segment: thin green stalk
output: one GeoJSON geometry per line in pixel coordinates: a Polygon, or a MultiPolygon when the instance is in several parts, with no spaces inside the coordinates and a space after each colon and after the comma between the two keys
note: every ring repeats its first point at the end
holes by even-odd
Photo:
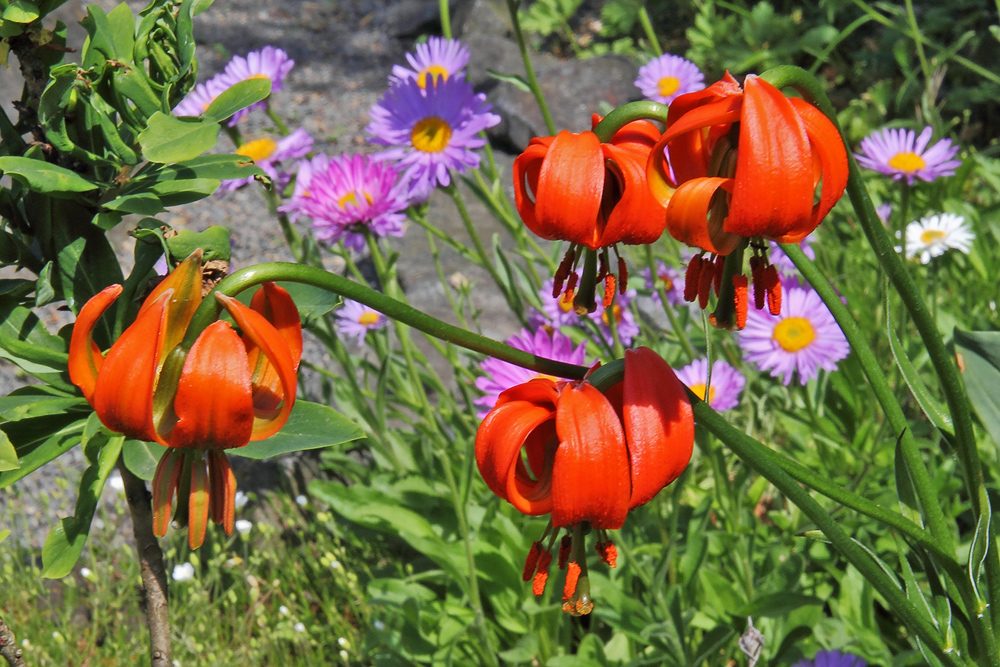
{"type": "Polygon", "coordinates": [[[668,301],[667,296],[664,290],[659,284],[657,279],[655,259],[653,253],[651,245],[645,245],[646,257],[646,261],[661,299],[662,306],[670,322],[672,328],[685,354],[692,362],[697,356],[685,329],[681,327],[673,307],[668,301]]]}
{"type": "Polygon", "coordinates": [[[450,19],[450,11],[449,0],[439,0],[439,11],[443,37],[450,40],[452,37],[452,33],[450,19]]]}
{"type": "Polygon", "coordinates": [[[873,351],[866,336],[829,282],[816,265],[807,258],[798,244],[782,244],[781,248],[823,300],[840,327],[857,358],[895,434],[900,436],[900,447],[913,479],[916,492],[933,536],[940,544],[943,551],[954,554],[954,544],[950,525],[945,518],[940,502],[908,423],[873,351]]]}
{"type": "Polygon", "coordinates": [[[864,577],[885,599],[889,605],[942,663],[951,667],[960,667],[963,663],[953,654],[945,651],[939,634],[929,619],[921,614],[908,599],[896,581],[889,577],[863,548],[841,529],[834,518],[810,496],[807,490],[802,487],[769,456],[764,445],[729,424],[721,415],[710,408],[708,404],[689,392],[696,420],[717,437],[742,460],[776,487],[812,521],[831,543],[864,577]]]}
{"type": "MultiPolygon", "coordinates": [[[[292,263],[274,262],[260,264],[239,270],[222,280],[213,291],[232,296],[248,288],[270,281],[289,281],[312,285],[364,304],[385,315],[434,337],[489,356],[541,373],[569,379],[582,379],[589,368],[552,360],[518,350],[505,344],[446,323],[430,316],[404,303],[361,284],[316,267],[292,263]]],[[[181,344],[188,350],[200,333],[219,316],[221,305],[209,294],[196,312],[181,344]]]]}
{"type": "MultiPolygon", "coordinates": [[[[931,81],[931,71],[924,50],[922,39],[914,39],[919,60],[926,85],[931,81]]],[[[914,35],[921,35],[920,31],[916,21],[912,0],[905,0],[905,6],[911,29],[914,35]]]]}
{"type": "Polygon", "coordinates": [[[538,104],[549,135],[556,135],[556,129],[543,94],[537,80],[519,20],[518,13],[519,0],[506,0],[513,28],[525,69],[529,87],[538,104]]]}
{"type": "Polygon", "coordinates": [[[668,110],[667,106],[653,101],[643,100],[628,103],[618,107],[603,118],[593,131],[602,143],[608,143],[620,129],[629,123],[638,120],[651,120],[666,124],[668,110]]]}
{"type": "Polygon", "coordinates": [[[644,3],[639,8],[639,20],[645,34],[654,52],[657,56],[661,55],[663,52],[654,30],[648,13],[644,3]]]}
{"type": "Polygon", "coordinates": [[[277,113],[271,107],[270,97],[266,100],[265,105],[266,113],[275,125],[279,132],[283,136],[288,136],[291,132],[287,125],[277,113]]]}

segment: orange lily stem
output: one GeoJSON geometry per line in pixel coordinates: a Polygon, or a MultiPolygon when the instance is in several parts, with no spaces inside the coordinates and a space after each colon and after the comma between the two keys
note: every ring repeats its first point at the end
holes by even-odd
{"type": "Polygon", "coordinates": [[[473,351],[482,353],[537,372],[569,379],[582,379],[589,369],[585,367],[553,360],[518,350],[506,344],[465,330],[439,320],[367,286],[315,267],[292,263],[273,262],[256,265],[235,272],[220,282],[209,296],[205,298],[194,316],[181,344],[184,349],[190,349],[202,330],[218,318],[222,307],[213,296],[215,292],[231,296],[264,282],[287,281],[311,285],[362,303],[387,316],[430,335],[473,351]]]}

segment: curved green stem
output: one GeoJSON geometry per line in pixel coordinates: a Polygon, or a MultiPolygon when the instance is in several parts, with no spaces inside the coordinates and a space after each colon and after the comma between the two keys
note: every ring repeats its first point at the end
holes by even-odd
{"type": "MultiPolygon", "coordinates": [[[[232,296],[246,289],[265,282],[284,281],[297,282],[314,286],[362,303],[394,319],[430,335],[455,344],[540,373],[571,379],[581,379],[589,368],[556,361],[518,350],[508,345],[443,322],[399,301],[359,283],[315,267],[291,263],[273,262],[248,267],[235,272],[220,282],[213,291],[232,296]]],[[[196,312],[181,344],[189,350],[199,334],[220,315],[221,305],[209,294],[196,312]]]]}
{"type": "Polygon", "coordinates": [[[747,464],[774,485],[812,521],[834,546],[886,600],[892,608],[945,666],[958,667],[963,664],[955,654],[946,652],[940,635],[927,617],[919,613],[917,609],[908,599],[896,581],[889,577],[867,551],[848,535],[826,509],[822,507],[780,466],[774,461],[764,445],[731,425],[724,418],[696,396],[689,392],[696,420],[712,433],[747,464]]]}
{"type": "Polygon", "coordinates": [[[620,129],[629,123],[638,120],[651,120],[666,124],[668,107],[656,102],[644,100],[628,103],[616,108],[606,116],[602,120],[593,130],[601,143],[608,143],[620,129]]]}

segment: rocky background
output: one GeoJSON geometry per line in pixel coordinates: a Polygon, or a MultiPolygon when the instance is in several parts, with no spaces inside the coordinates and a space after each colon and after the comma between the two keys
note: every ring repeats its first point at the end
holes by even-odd
{"type": "MultiPolygon", "coordinates": [[[[269,44],[282,48],[297,62],[282,91],[274,96],[273,106],[290,127],[302,126],[316,139],[315,150],[329,154],[372,151],[364,134],[368,110],[384,92],[389,71],[422,35],[441,33],[437,0],[219,0],[195,20],[201,80],[220,72],[233,54],[241,55],[269,44]]],[[[508,175],[513,158],[533,136],[548,134],[531,94],[491,76],[487,71],[523,75],[524,69],[503,0],[452,0],[451,11],[453,34],[467,44],[472,54],[468,77],[477,90],[484,91],[503,122],[489,133],[502,175],[508,175]]],[[[586,60],[562,60],[546,53],[533,53],[533,64],[558,129],[589,130],[591,114],[641,97],[633,85],[638,65],[617,55],[586,60]]],[[[234,264],[241,266],[263,261],[291,261],[277,222],[268,216],[264,197],[256,187],[247,188],[175,209],[162,217],[172,226],[200,231],[211,225],[224,225],[232,231],[234,264]]],[[[71,515],[84,458],[77,448],[19,482],[13,489],[0,490],[0,528],[12,528],[11,540],[39,549],[51,525],[60,517],[71,515]]],[[[403,239],[392,239],[392,247],[400,252],[399,274],[412,303],[433,315],[453,321],[450,307],[429,255],[424,232],[411,228],[403,239]]],[[[473,304],[487,315],[482,318],[483,334],[503,340],[518,328],[486,272],[465,262],[455,253],[441,248],[445,276],[460,275],[473,283],[473,304]]],[[[239,469],[239,488],[258,492],[295,481],[302,461],[291,461],[239,469]]],[[[438,193],[430,199],[429,219],[447,233],[464,242],[468,237],[449,197],[438,193]]],[[[0,70],[0,103],[10,115],[11,101],[20,97],[21,82],[15,66],[0,70]]],[[[57,13],[70,27],[69,44],[81,44],[85,33],[77,23],[86,13],[85,4],[70,2],[57,13]]],[[[468,192],[465,199],[485,241],[502,229],[468,192]]],[[[0,391],[7,392],[28,381],[11,364],[0,360],[0,391]]],[[[251,138],[271,127],[264,114],[254,114],[240,127],[245,137],[251,138]]],[[[125,222],[112,234],[124,263],[130,261],[132,249],[125,222]]],[[[72,319],[68,313],[55,310],[41,314],[52,330],[72,319]]],[[[318,344],[307,345],[305,355],[313,363],[324,364],[325,350],[318,344]]],[[[105,492],[109,507],[116,491],[113,482],[105,492]]],[[[122,536],[130,539],[131,531],[121,516],[122,536]]],[[[217,151],[233,149],[223,135],[217,151]]],[[[131,3],[137,13],[146,2],[131,3]]],[[[107,11],[115,4],[99,0],[107,11]]],[[[305,377],[307,395],[312,383],[305,377]]]]}

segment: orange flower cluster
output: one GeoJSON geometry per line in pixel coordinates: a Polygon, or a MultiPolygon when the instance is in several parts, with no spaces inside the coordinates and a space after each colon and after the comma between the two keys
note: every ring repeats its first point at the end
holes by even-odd
{"type": "Polygon", "coordinates": [[[684,471],[692,452],[694,433],[692,410],[684,388],[669,365],[652,350],[643,348],[625,352],[624,379],[603,393],[586,381],[574,383],[538,378],[504,391],[481,425],[476,436],[476,457],[479,470],[491,490],[526,515],[551,514],[551,524],[543,538],[533,544],[524,569],[525,581],[532,579],[535,595],[543,593],[555,542],[562,527],[568,532],[559,549],[559,568],[569,567],[564,594],[564,610],[576,614],[588,614],[592,607],[588,585],[580,586],[577,582],[586,581],[583,534],[591,528],[598,532],[597,552],[613,568],[617,552],[604,531],[621,527],[629,510],[647,502],[684,471]]]}
{"type": "Polygon", "coordinates": [[[216,321],[200,334],[189,351],[179,346],[202,299],[201,251],[197,251],[166,277],[145,300],[136,318],[104,356],[92,339],[95,324],[122,292],[121,285],[111,285],[88,301],[80,311],[70,342],[69,369],[71,380],[78,386],[105,426],[128,437],[155,442],[171,448],[160,460],[153,483],[154,534],[164,536],[169,525],[176,491],[187,508],[190,547],[197,548],[203,543],[209,515],[231,535],[234,524],[235,478],[223,451],[274,435],[287,420],[295,400],[297,370],[302,348],[300,315],[286,291],[267,283],[254,295],[250,308],[222,294],[215,295],[243,332],[239,336],[226,321],[216,321]]]}

